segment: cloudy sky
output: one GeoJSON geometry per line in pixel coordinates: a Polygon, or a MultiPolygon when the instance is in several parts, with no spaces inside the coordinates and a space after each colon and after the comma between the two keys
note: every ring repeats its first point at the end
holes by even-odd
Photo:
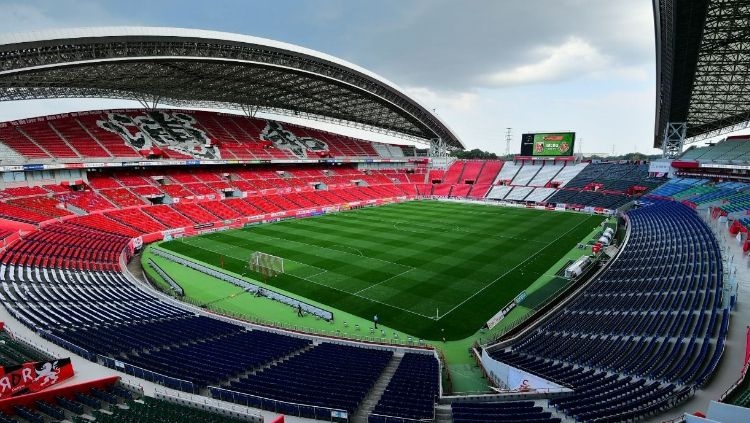
{"type": "MultiPolygon", "coordinates": [[[[72,27],[122,25],[183,27],[235,32],[289,42],[341,57],[375,72],[396,83],[442,117],[469,148],[480,148],[499,153],[505,153],[505,128],[513,127],[514,141],[510,152],[517,152],[522,132],[575,130],[584,153],[656,152],[651,147],[654,119],[655,72],[654,35],[651,0],[213,0],[147,0],[0,0],[0,33],[72,27]]],[[[80,100],[36,101],[0,104],[0,121],[74,110],[128,106],[127,102],[80,100]]]]}

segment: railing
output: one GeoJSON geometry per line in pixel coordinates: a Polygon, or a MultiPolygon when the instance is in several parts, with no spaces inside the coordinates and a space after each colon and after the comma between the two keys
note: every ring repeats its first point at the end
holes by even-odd
{"type": "Polygon", "coordinates": [[[348,412],[343,410],[282,401],[239,392],[217,387],[209,386],[211,396],[220,400],[244,405],[248,407],[257,408],[277,413],[306,418],[329,421],[348,421],[348,412]]]}
{"type": "Polygon", "coordinates": [[[38,345],[13,331],[6,325],[3,329],[10,335],[13,340],[22,344],[29,348],[34,350],[39,353],[46,356],[46,358],[50,359],[59,358],[57,354],[40,345],[38,345]]]}
{"type": "Polygon", "coordinates": [[[181,296],[184,296],[184,291],[180,285],[170,276],[156,263],[151,259],[148,260],[148,265],[162,277],[170,286],[174,292],[181,296]]]}
{"type": "Polygon", "coordinates": [[[740,378],[736,381],[719,397],[718,402],[725,402],[726,398],[733,394],[736,389],[742,384],[747,376],[748,365],[750,365],[750,361],[743,366],[740,378]]]}
{"type": "Polygon", "coordinates": [[[95,357],[105,366],[148,381],[160,384],[166,387],[184,392],[195,393],[199,393],[199,389],[191,382],[157,373],[140,367],[101,355],[95,357]]]}
{"type": "Polygon", "coordinates": [[[262,423],[264,419],[261,413],[247,407],[235,404],[229,404],[225,402],[208,397],[181,392],[171,392],[165,389],[155,388],[154,394],[156,398],[181,405],[212,412],[237,419],[258,423],[262,423]]]}
{"type": "Polygon", "coordinates": [[[395,416],[385,415],[380,414],[372,413],[368,416],[368,422],[373,423],[425,423],[434,422],[435,418],[434,407],[433,408],[433,415],[431,418],[419,419],[413,419],[395,416]],[[375,417],[374,421],[370,421],[370,417],[375,417]]]}
{"type": "Polygon", "coordinates": [[[96,362],[96,355],[81,347],[63,339],[45,330],[40,329],[39,334],[41,337],[46,339],[76,354],[90,361],[96,362]]]}
{"type": "Polygon", "coordinates": [[[156,255],[175,262],[200,272],[227,282],[242,288],[249,292],[256,293],[260,291],[266,297],[294,307],[299,307],[306,312],[326,320],[332,320],[334,316],[331,312],[309,304],[281,294],[267,288],[263,288],[257,285],[244,280],[238,277],[183,258],[158,248],[152,248],[151,252],[156,255]]]}

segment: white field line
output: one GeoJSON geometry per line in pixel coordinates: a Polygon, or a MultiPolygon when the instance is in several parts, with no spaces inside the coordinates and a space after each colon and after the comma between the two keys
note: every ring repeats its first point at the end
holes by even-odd
{"type": "Polygon", "coordinates": [[[262,234],[257,235],[280,240],[287,242],[295,243],[300,244],[319,249],[323,249],[339,253],[361,257],[386,263],[396,266],[414,269],[414,267],[393,262],[386,260],[371,257],[352,253],[333,248],[325,247],[307,243],[300,241],[295,240],[291,240],[284,238],[270,235],[262,234]]]}
{"type": "Polygon", "coordinates": [[[385,279],[377,283],[356,291],[355,294],[359,294],[361,292],[368,290],[384,283],[393,279],[401,276],[405,274],[414,270],[416,269],[414,268],[410,268],[398,274],[385,279]]]}
{"type": "Polygon", "coordinates": [[[457,305],[439,317],[441,318],[445,317],[456,309],[460,307],[467,302],[477,295],[478,295],[501,279],[514,270],[524,264],[538,255],[542,251],[575,229],[582,224],[588,220],[583,220],[561,235],[553,240],[546,244],[546,246],[540,249],[535,253],[530,256],[526,259],[504,273],[467,298],[457,305]]]}
{"type": "MultiPolygon", "coordinates": [[[[429,316],[410,310],[377,300],[335,287],[331,286],[303,277],[287,274],[290,276],[307,281],[311,283],[331,289],[340,292],[355,296],[362,299],[380,304],[422,317],[435,320],[433,316],[429,316]]],[[[188,242],[193,247],[224,255],[224,249],[218,249],[218,250],[196,245],[188,242]]],[[[323,270],[324,271],[312,276],[316,276],[328,271],[315,266],[309,265],[284,258],[284,260],[288,260],[293,262],[323,270]]],[[[237,257],[230,254],[225,254],[230,257],[241,260],[244,260],[244,258],[237,257]]],[[[229,247],[226,249],[236,249],[236,247],[229,247]]],[[[416,269],[412,267],[406,271],[408,271],[416,269]]]]}
{"type": "MultiPolygon", "coordinates": [[[[401,221],[389,219],[389,220],[373,218],[368,217],[367,219],[360,219],[366,221],[375,221],[388,224],[392,223],[394,228],[398,231],[416,233],[423,233],[436,230],[443,231],[447,230],[475,235],[484,237],[510,239],[542,244],[546,244],[544,241],[534,240],[524,238],[477,232],[462,229],[462,228],[457,225],[434,226],[415,223],[413,222],[401,221]],[[423,231],[418,231],[402,228],[397,225],[406,225],[427,229],[423,231]]],[[[351,219],[358,220],[355,215],[349,215],[351,219]]]]}
{"type": "MultiPolygon", "coordinates": [[[[239,260],[246,260],[246,257],[238,257],[234,255],[226,253],[226,251],[237,250],[238,247],[244,249],[243,247],[231,246],[224,248],[212,249],[214,248],[208,248],[202,245],[197,245],[191,242],[183,242],[197,248],[209,251],[229,257],[239,260]]],[[[307,277],[312,277],[328,272],[328,270],[312,265],[300,262],[290,259],[282,257],[282,259],[288,261],[299,264],[303,266],[314,268],[321,271],[307,277]]],[[[211,242],[216,243],[216,241],[211,240],[211,242]]],[[[290,275],[297,277],[291,273],[290,275]]]]}
{"type": "MultiPolygon", "coordinates": [[[[337,246],[346,248],[356,251],[360,256],[365,257],[365,256],[359,249],[341,244],[335,244],[332,246],[337,246]]],[[[369,258],[368,256],[367,258],[369,258]]]]}

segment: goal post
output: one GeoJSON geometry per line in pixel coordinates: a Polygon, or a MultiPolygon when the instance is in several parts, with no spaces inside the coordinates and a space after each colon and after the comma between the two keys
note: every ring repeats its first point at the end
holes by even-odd
{"type": "Polygon", "coordinates": [[[284,261],[282,257],[275,256],[264,252],[257,251],[252,253],[249,259],[248,266],[249,270],[260,274],[266,277],[273,277],[284,272],[284,261]]]}

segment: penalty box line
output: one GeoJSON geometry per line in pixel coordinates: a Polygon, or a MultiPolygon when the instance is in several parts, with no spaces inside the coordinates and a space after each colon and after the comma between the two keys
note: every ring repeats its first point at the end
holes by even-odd
{"type": "MultiPolygon", "coordinates": [[[[331,289],[369,301],[384,305],[388,307],[393,308],[428,319],[435,320],[437,319],[433,316],[427,316],[417,312],[387,303],[365,296],[357,294],[361,291],[358,291],[354,293],[335,287],[331,286],[309,279],[306,277],[297,276],[286,272],[285,274],[295,278],[307,281],[316,285],[331,289]]],[[[223,254],[223,250],[216,250],[189,243],[191,245],[197,248],[213,252],[219,254],[223,254]]],[[[301,264],[323,270],[319,273],[308,277],[317,276],[328,271],[328,270],[319,268],[315,266],[311,266],[304,263],[300,263],[301,264]]],[[[234,256],[230,254],[225,254],[239,260],[243,260],[245,259],[234,256]]],[[[402,273],[409,271],[416,269],[412,268],[402,273]]],[[[289,260],[293,262],[299,263],[293,260],[289,260]]],[[[372,286],[365,288],[368,289],[372,287],[372,286]]]]}
{"type": "MultiPolygon", "coordinates": [[[[264,234],[258,234],[258,235],[279,240],[305,245],[310,247],[332,251],[338,253],[345,254],[358,257],[390,264],[394,266],[397,266],[411,269],[415,269],[415,267],[407,265],[397,263],[382,259],[375,258],[364,255],[357,254],[333,248],[326,247],[295,240],[290,240],[285,238],[264,234]]],[[[336,245],[342,245],[340,244],[333,244],[336,245]]]]}
{"type": "MultiPolygon", "coordinates": [[[[238,257],[234,255],[226,253],[225,251],[234,250],[238,247],[231,247],[215,249],[209,248],[202,245],[197,245],[190,242],[185,242],[190,245],[197,248],[212,252],[242,261],[246,261],[248,259],[243,257],[238,257]]],[[[284,257],[280,257],[284,260],[299,264],[305,266],[320,270],[319,272],[312,275],[306,277],[314,277],[322,274],[328,272],[328,270],[316,266],[303,263],[290,259],[284,257]]],[[[293,274],[285,272],[287,274],[296,277],[300,277],[293,274]]]]}

